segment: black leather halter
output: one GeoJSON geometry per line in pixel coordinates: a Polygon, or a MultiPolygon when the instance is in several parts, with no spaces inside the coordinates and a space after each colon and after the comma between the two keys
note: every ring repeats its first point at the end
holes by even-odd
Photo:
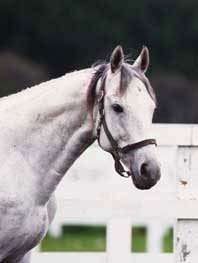
{"type": "Polygon", "coordinates": [[[115,165],[115,170],[123,177],[127,178],[131,176],[131,172],[126,170],[123,165],[121,161],[121,155],[124,154],[128,153],[130,151],[138,149],[152,144],[157,145],[157,143],[155,139],[148,139],[144,140],[131,144],[129,144],[123,147],[119,147],[118,143],[116,141],[113,137],[110,131],[109,131],[105,117],[104,101],[105,97],[105,86],[106,76],[101,77],[101,86],[99,92],[98,106],[99,110],[99,121],[97,129],[97,139],[100,146],[101,146],[100,141],[100,137],[101,127],[103,127],[105,133],[112,147],[112,151],[111,152],[113,159],[114,157],[115,165]]]}

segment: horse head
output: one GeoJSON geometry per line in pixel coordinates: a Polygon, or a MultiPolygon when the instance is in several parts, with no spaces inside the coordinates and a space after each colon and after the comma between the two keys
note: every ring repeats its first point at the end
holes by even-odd
{"type": "Polygon", "coordinates": [[[155,185],[160,178],[160,169],[156,154],[156,141],[152,138],[152,134],[151,130],[153,114],[156,107],[156,97],[149,81],[145,75],[149,65],[149,52],[147,47],[143,47],[141,53],[132,65],[125,62],[122,47],[118,45],[112,53],[110,63],[103,67],[102,72],[97,84],[97,103],[98,111],[96,125],[98,141],[102,149],[111,153],[114,158],[116,171],[122,175],[126,174],[131,177],[135,185],[138,189],[148,189],[155,185]]]}

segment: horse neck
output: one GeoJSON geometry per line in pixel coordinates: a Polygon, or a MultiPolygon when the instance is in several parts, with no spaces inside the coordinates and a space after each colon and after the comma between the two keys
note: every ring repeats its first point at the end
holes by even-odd
{"type": "MultiPolygon", "coordinates": [[[[36,196],[38,202],[44,204],[49,200],[50,196],[64,175],[73,163],[88,146],[94,141],[93,126],[92,118],[87,111],[86,97],[86,93],[88,85],[92,76],[92,71],[90,70],[78,72],[52,82],[41,85],[49,85],[51,83],[53,87],[48,87],[45,92],[38,97],[32,97],[29,102],[35,105],[33,106],[30,105],[24,115],[27,116],[28,122],[28,128],[25,133],[28,133],[28,140],[25,140],[20,147],[20,151],[33,172],[33,176],[36,177],[36,196]]],[[[28,102],[28,98],[25,99],[26,105],[28,102]]]]}

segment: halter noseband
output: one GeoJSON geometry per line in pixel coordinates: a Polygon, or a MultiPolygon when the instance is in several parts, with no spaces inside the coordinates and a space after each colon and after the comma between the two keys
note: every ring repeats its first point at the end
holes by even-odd
{"type": "Polygon", "coordinates": [[[123,147],[119,147],[118,143],[116,142],[108,128],[105,117],[104,101],[105,95],[105,85],[106,77],[102,75],[101,82],[101,86],[99,92],[100,95],[98,101],[99,117],[99,121],[97,129],[97,139],[100,146],[101,146],[100,141],[100,137],[101,127],[103,127],[105,133],[112,147],[112,151],[111,153],[113,158],[115,162],[115,170],[123,177],[127,178],[131,176],[131,172],[126,170],[122,164],[120,154],[125,154],[129,152],[130,151],[138,149],[152,144],[157,145],[157,143],[155,139],[147,139],[131,144],[129,144],[123,147]]]}

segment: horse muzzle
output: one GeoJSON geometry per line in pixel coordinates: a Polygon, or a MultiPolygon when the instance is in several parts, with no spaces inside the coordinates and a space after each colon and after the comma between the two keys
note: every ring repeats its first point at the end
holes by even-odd
{"type": "Polygon", "coordinates": [[[132,179],[134,184],[138,189],[143,190],[147,190],[154,186],[159,180],[161,176],[160,166],[159,166],[158,162],[157,162],[153,160],[147,160],[140,164],[138,169],[134,170],[133,170],[132,166],[131,169],[132,179]]]}

